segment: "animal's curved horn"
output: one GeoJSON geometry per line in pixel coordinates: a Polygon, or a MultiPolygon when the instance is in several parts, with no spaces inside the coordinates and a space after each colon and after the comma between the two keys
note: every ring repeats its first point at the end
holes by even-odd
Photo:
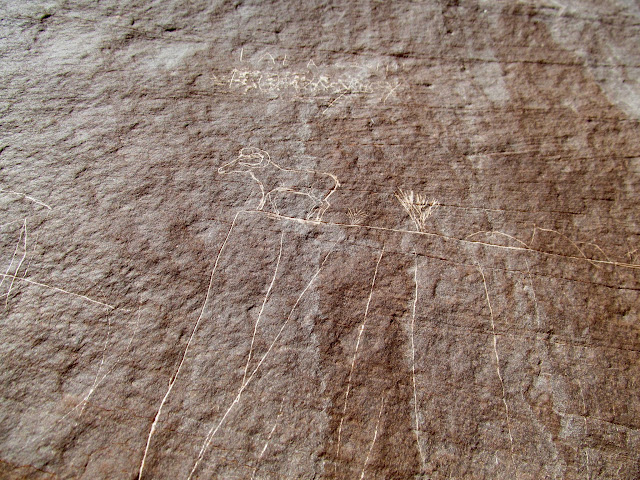
{"type": "Polygon", "coordinates": [[[230,168],[234,166],[237,162],[239,158],[235,158],[235,159],[225,163],[218,168],[218,173],[221,174],[225,174],[230,172],[230,168]]]}
{"type": "Polygon", "coordinates": [[[269,154],[265,151],[255,147],[245,147],[240,150],[239,154],[238,159],[242,165],[249,167],[257,167],[262,166],[269,162],[269,154]]]}

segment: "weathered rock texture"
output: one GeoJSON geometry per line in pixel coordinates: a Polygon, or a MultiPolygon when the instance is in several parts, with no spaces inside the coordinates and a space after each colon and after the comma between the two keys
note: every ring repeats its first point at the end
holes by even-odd
{"type": "Polygon", "coordinates": [[[449,1],[270,2],[250,1],[5,1],[0,2],[0,309],[0,478],[82,479],[251,479],[640,478],[640,84],[640,9],[634,1],[465,2],[449,1]]]}

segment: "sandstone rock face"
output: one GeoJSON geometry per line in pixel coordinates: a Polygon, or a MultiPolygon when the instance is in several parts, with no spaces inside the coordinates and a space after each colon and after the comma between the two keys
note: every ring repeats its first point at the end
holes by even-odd
{"type": "Polygon", "coordinates": [[[640,47],[640,9],[634,1],[349,1],[340,3],[183,0],[129,1],[9,1],[0,1],[0,393],[0,477],[15,479],[435,479],[640,478],[640,47]]]}

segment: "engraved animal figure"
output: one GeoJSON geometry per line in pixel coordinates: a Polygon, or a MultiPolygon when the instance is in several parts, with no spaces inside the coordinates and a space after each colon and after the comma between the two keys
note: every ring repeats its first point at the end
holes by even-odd
{"type": "Polygon", "coordinates": [[[261,193],[261,199],[257,209],[264,210],[266,205],[276,214],[280,214],[278,203],[297,206],[297,211],[303,208],[306,213],[306,219],[321,221],[324,214],[330,205],[329,198],[340,185],[336,176],[332,174],[308,169],[293,169],[285,168],[272,161],[268,152],[252,147],[241,149],[237,157],[217,169],[221,175],[234,174],[248,175],[259,186],[261,193]],[[304,205],[297,199],[302,196],[304,205]]]}

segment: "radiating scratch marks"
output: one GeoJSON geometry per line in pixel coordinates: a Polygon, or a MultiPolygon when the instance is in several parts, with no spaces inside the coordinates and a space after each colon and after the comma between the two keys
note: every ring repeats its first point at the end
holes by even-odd
{"type": "Polygon", "coordinates": [[[500,363],[497,346],[497,337],[493,312],[490,300],[486,279],[482,268],[478,265],[477,267],[481,274],[483,282],[487,303],[490,313],[491,325],[493,337],[493,347],[496,363],[497,374],[500,381],[502,392],[502,399],[505,409],[507,425],[511,448],[511,456],[516,478],[518,478],[518,470],[515,462],[514,453],[514,443],[511,428],[511,423],[508,405],[506,399],[506,392],[504,382],[500,368],[500,363]]]}
{"type": "Polygon", "coordinates": [[[228,241],[240,211],[235,216],[224,240],[220,248],[212,269],[208,286],[204,301],[199,315],[193,328],[180,361],[176,370],[169,382],[168,388],[162,400],[152,423],[141,462],[138,475],[138,480],[142,478],[143,472],[151,441],[157,427],[157,424],[164,405],[168,399],[178,377],[195,334],[202,319],[210,294],[214,276],[222,253],[228,241]]]}
{"type": "Polygon", "coordinates": [[[242,384],[238,393],[217,424],[210,429],[201,448],[195,463],[188,477],[188,480],[192,478],[204,456],[211,442],[233,408],[240,400],[244,391],[248,386],[268,356],[279,339],[286,326],[291,319],[298,305],[307,291],[311,286],[320,273],[326,262],[333,250],[333,248],[324,258],[317,270],[299,295],[296,301],[271,344],[263,355],[255,368],[243,384],[242,384]]]}
{"type": "Polygon", "coordinates": [[[414,403],[415,431],[416,441],[423,469],[425,466],[425,457],[421,445],[419,435],[419,420],[417,396],[416,378],[415,371],[415,345],[414,341],[415,335],[415,325],[416,309],[418,297],[418,267],[417,254],[414,250],[414,286],[415,284],[414,299],[412,309],[412,315],[410,332],[411,340],[412,368],[412,379],[414,403]]]}
{"type": "Polygon", "coordinates": [[[281,234],[279,251],[273,276],[269,286],[262,303],[257,319],[255,323],[249,352],[244,372],[242,381],[242,385],[244,385],[247,375],[251,358],[252,356],[254,345],[256,335],[260,320],[274,283],[277,276],[279,266],[282,254],[283,246],[284,230],[281,234]]]}
{"type": "Polygon", "coordinates": [[[385,398],[383,397],[381,401],[381,404],[374,432],[374,435],[365,460],[360,476],[360,480],[364,479],[366,468],[368,464],[370,456],[374,447],[377,437],[380,423],[383,411],[385,398]]]}
{"type": "Polygon", "coordinates": [[[260,453],[255,466],[252,472],[251,479],[252,480],[255,478],[255,475],[259,467],[260,462],[265,453],[267,449],[271,439],[278,425],[279,420],[283,411],[284,397],[281,402],[280,408],[275,421],[271,430],[268,435],[267,439],[260,453]]]}
{"type": "Polygon", "coordinates": [[[343,425],[346,414],[352,379],[358,352],[363,333],[367,322],[369,310],[379,266],[384,253],[384,245],[381,251],[376,264],[368,298],[365,309],[363,320],[359,329],[355,348],[350,368],[345,395],[343,408],[341,418],[338,429],[338,434],[336,456],[335,470],[337,473],[337,461],[339,458],[341,446],[341,437],[343,425]]]}

